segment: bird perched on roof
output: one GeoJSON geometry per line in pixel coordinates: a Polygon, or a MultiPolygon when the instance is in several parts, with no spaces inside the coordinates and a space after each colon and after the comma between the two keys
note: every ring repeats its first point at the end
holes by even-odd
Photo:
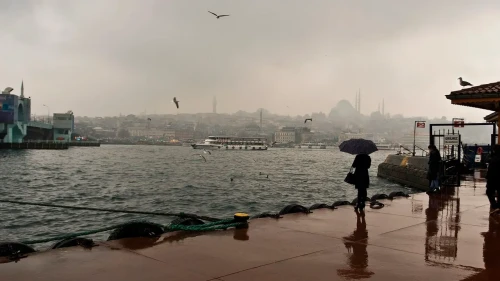
{"type": "Polygon", "coordinates": [[[228,15],[218,15],[210,11],[207,11],[210,13],[216,16],[218,20],[220,17],[230,16],[228,15]]]}
{"type": "Polygon", "coordinates": [[[305,119],[304,123],[308,122],[306,121],[311,121],[312,123],[312,118],[307,118],[309,119],[305,119]]]}
{"type": "Polygon", "coordinates": [[[179,108],[179,102],[181,102],[177,100],[175,96],[173,99],[173,101],[175,104],[177,108],[178,110],[179,108]]]}
{"type": "Polygon", "coordinates": [[[460,85],[463,87],[468,86],[473,86],[472,84],[466,81],[462,80],[462,77],[459,77],[458,80],[460,81],[460,85]]]}

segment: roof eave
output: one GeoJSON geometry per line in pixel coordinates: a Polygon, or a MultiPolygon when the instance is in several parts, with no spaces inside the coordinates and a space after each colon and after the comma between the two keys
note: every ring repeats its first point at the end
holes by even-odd
{"type": "Polygon", "coordinates": [[[486,115],[488,116],[483,117],[483,119],[487,122],[498,122],[498,114],[499,116],[498,112],[493,112],[493,113],[486,115]]]}
{"type": "Polygon", "coordinates": [[[483,93],[479,94],[475,93],[471,94],[467,93],[458,93],[454,94],[453,92],[448,95],[446,95],[446,98],[451,100],[464,99],[468,99],[495,98],[500,98],[500,93],[483,93]]]}
{"type": "Polygon", "coordinates": [[[453,103],[453,101],[452,100],[452,104],[455,105],[465,106],[468,107],[480,109],[492,111],[496,111],[494,109],[487,107],[480,105],[482,104],[472,103],[474,102],[468,103],[453,103]]]}

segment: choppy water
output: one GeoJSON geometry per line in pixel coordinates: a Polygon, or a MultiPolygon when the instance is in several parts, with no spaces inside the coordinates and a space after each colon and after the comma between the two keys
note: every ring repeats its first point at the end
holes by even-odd
{"type": "MultiPolygon", "coordinates": [[[[133,146],[105,146],[97,148],[71,148],[65,151],[35,150],[13,151],[0,151],[0,198],[82,206],[168,212],[186,212],[219,217],[227,217],[238,211],[244,211],[252,215],[268,211],[277,212],[286,205],[293,203],[309,206],[315,203],[330,203],[344,199],[351,201],[356,195],[355,189],[343,181],[353,159],[351,155],[339,152],[337,148],[322,150],[292,149],[271,149],[267,151],[215,151],[210,155],[204,154],[207,162],[195,153],[204,152],[187,147],[133,146]],[[268,179],[259,172],[270,175],[268,179]]],[[[159,223],[168,223],[170,219],[166,217],[94,212],[8,204],[0,202],[0,241],[19,240],[50,237],[56,235],[102,227],[135,219],[146,219],[159,223]]],[[[372,154],[371,184],[368,195],[396,191],[412,192],[410,190],[376,177],[377,165],[383,161],[389,152],[380,151],[372,154]]],[[[99,239],[107,239],[107,234],[93,236],[99,239]]]]}

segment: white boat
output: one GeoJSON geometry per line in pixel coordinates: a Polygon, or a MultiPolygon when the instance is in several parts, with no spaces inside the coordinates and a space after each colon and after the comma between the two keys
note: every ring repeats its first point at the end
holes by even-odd
{"type": "Polygon", "coordinates": [[[326,149],[326,145],[323,143],[304,143],[296,146],[296,148],[300,148],[317,149],[326,149]]]}
{"type": "Polygon", "coordinates": [[[210,136],[202,143],[192,144],[191,146],[195,149],[205,149],[218,150],[222,149],[227,150],[268,150],[267,139],[262,137],[242,137],[220,136],[210,136]]]}
{"type": "Polygon", "coordinates": [[[375,146],[376,144],[378,150],[395,150],[396,148],[396,146],[392,144],[386,143],[375,143],[375,146]]]}

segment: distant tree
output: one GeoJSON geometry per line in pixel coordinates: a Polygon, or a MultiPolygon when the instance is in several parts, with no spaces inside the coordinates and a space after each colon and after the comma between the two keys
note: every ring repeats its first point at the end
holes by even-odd
{"type": "Polygon", "coordinates": [[[127,130],[123,128],[120,128],[118,131],[117,136],[120,138],[126,138],[130,137],[130,132],[127,130]]]}

